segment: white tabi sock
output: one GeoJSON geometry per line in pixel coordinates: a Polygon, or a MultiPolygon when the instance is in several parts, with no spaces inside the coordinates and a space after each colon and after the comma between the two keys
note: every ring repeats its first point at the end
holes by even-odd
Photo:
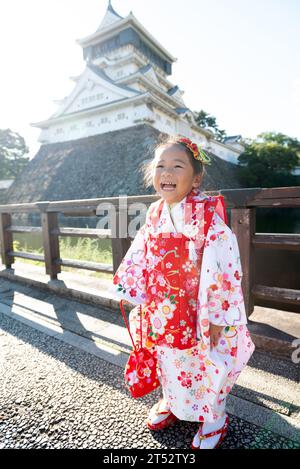
{"type": "Polygon", "coordinates": [[[160,412],[165,411],[167,412],[168,410],[168,414],[164,414],[160,415],[156,413],[156,409],[157,405],[156,403],[151,409],[149,414],[148,419],[152,424],[157,424],[166,419],[171,412],[167,406],[165,400],[163,400],[160,405],[159,408],[159,410],[160,412]]]}
{"type": "MultiPolygon", "coordinates": [[[[198,433],[194,436],[193,445],[196,447],[200,447],[201,444],[201,449],[213,449],[217,444],[220,439],[221,435],[221,433],[217,435],[207,438],[203,440],[200,440],[199,437],[198,433]]],[[[202,427],[202,434],[205,435],[207,434],[218,430],[224,426],[226,418],[226,414],[222,418],[212,423],[204,423],[202,427]]]]}

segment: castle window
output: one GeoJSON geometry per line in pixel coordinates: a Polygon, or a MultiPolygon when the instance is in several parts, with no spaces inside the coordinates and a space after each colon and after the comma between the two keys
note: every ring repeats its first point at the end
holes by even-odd
{"type": "Polygon", "coordinates": [[[121,120],[125,119],[126,115],[125,117],[125,113],[121,113],[117,115],[117,119],[120,120],[121,120]]]}
{"type": "Polygon", "coordinates": [[[108,118],[107,117],[103,117],[102,119],[101,117],[101,124],[107,123],[108,122],[108,118]]]}
{"type": "Polygon", "coordinates": [[[86,124],[87,127],[93,127],[93,125],[92,121],[87,121],[86,124]]]}
{"type": "Polygon", "coordinates": [[[62,134],[64,132],[63,129],[64,128],[57,128],[56,130],[56,134],[62,134]]]}

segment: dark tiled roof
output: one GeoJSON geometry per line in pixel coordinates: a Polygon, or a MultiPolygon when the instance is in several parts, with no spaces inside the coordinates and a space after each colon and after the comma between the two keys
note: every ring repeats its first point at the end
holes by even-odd
{"type": "Polygon", "coordinates": [[[179,89],[179,88],[177,85],[173,87],[168,90],[167,93],[171,96],[176,93],[179,89]]]}
{"type": "Polygon", "coordinates": [[[223,141],[224,143],[235,142],[239,142],[239,141],[242,137],[241,135],[237,135],[235,136],[231,136],[225,137],[223,141]]]}
{"type": "MultiPolygon", "coordinates": [[[[142,176],[139,169],[146,159],[152,158],[154,148],[164,135],[149,125],[140,125],[129,128],[73,141],[43,145],[35,156],[28,164],[9,189],[4,203],[21,203],[39,201],[68,200],[117,196],[121,194],[133,195],[154,194],[154,189],[145,189],[142,176]]],[[[240,187],[236,174],[237,169],[235,165],[222,160],[211,154],[212,165],[207,168],[207,172],[203,184],[203,190],[215,190],[240,187]]]]}
{"type": "Polygon", "coordinates": [[[116,12],[112,6],[111,1],[112,0],[109,0],[109,4],[107,10],[109,11],[121,19],[123,19],[123,17],[122,17],[116,12]]]}
{"type": "Polygon", "coordinates": [[[149,62],[148,64],[140,68],[138,71],[139,72],[143,74],[147,73],[152,67],[152,66],[149,62]]]}
{"type": "Polygon", "coordinates": [[[181,114],[183,114],[191,110],[188,109],[190,108],[183,107],[181,108],[176,108],[176,113],[181,114]]]}
{"type": "Polygon", "coordinates": [[[142,94],[140,92],[135,89],[132,88],[125,85],[119,84],[117,83],[113,80],[102,70],[98,67],[90,63],[88,63],[87,66],[89,68],[96,74],[103,79],[117,87],[133,92],[138,95],[138,94],[142,94]]]}

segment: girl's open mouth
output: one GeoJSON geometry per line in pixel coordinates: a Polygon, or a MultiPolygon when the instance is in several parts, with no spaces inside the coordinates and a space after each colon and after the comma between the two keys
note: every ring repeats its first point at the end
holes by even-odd
{"type": "Polygon", "coordinates": [[[161,183],[161,185],[160,185],[162,190],[167,191],[171,191],[175,190],[176,186],[176,184],[169,184],[171,183],[165,184],[161,183]]]}

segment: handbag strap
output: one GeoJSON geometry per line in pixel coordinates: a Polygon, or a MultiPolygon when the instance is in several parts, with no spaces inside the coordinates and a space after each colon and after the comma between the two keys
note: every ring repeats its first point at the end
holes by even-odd
{"type": "MultiPolygon", "coordinates": [[[[124,320],[130,336],[133,346],[134,350],[137,351],[137,348],[132,337],[126,315],[123,305],[123,300],[120,301],[120,306],[123,317],[124,320]]],[[[140,312],[140,340],[141,338],[140,346],[142,349],[142,309],[141,305],[139,306],[140,312]]]]}

